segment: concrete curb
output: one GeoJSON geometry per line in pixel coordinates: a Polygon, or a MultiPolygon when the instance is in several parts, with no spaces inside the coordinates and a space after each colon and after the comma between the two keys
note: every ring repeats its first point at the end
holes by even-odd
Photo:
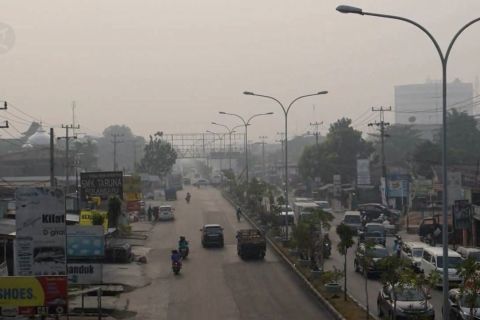
{"type": "MultiPolygon", "coordinates": [[[[267,242],[282,259],[296,274],[319,300],[326,308],[336,320],[346,320],[319,292],[310,282],[296,267],[288,258],[269,237],[266,237],[267,242]]],[[[243,216],[248,223],[258,230],[261,230],[247,215],[242,213],[243,216]]],[[[236,205],[223,191],[222,193],[223,197],[235,207],[236,205]]]]}

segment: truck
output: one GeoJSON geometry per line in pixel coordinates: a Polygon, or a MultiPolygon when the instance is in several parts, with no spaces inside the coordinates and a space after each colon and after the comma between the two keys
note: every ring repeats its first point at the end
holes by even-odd
{"type": "Polygon", "coordinates": [[[243,229],[238,231],[236,236],[237,240],[237,254],[243,259],[251,258],[255,258],[264,259],[266,252],[266,241],[265,237],[262,232],[256,229],[243,229]]]}

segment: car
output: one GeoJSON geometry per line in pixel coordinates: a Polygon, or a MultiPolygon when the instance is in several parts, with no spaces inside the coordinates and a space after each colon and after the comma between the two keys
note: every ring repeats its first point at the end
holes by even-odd
{"type": "Polygon", "coordinates": [[[385,246],[386,242],[386,229],[384,224],[380,223],[368,223],[359,231],[359,235],[360,241],[365,242],[371,242],[385,246]]]}
{"type": "Polygon", "coordinates": [[[318,206],[320,208],[324,211],[326,212],[333,213],[333,209],[330,207],[329,202],[324,200],[319,200],[321,201],[314,201],[318,206]]]}
{"type": "Polygon", "coordinates": [[[435,312],[433,306],[428,300],[428,296],[418,288],[412,286],[400,287],[393,289],[390,285],[386,285],[379,291],[377,299],[377,308],[379,317],[385,317],[388,319],[393,319],[394,312],[393,311],[395,305],[395,313],[396,319],[420,319],[431,320],[435,319],[435,312]]]}
{"type": "Polygon", "coordinates": [[[174,220],[175,218],[174,213],[175,209],[170,205],[160,205],[158,209],[158,219],[159,221],[163,221],[174,220]]]}
{"type": "Polygon", "coordinates": [[[201,238],[201,242],[203,247],[208,247],[213,246],[224,247],[224,241],[223,228],[221,225],[217,224],[205,224],[200,230],[202,233],[201,238]]]}
{"type": "Polygon", "coordinates": [[[463,259],[474,258],[477,263],[480,263],[480,248],[468,247],[459,246],[456,250],[462,257],[463,259]]]}
{"type": "Polygon", "coordinates": [[[204,185],[202,186],[206,186],[210,184],[210,183],[207,179],[201,178],[197,180],[193,185],[198,187],[204,185]]]}
{"type": "MultiPolygon", "coordinates": [[[[449,303],[449,319],[454,320],[466,320],[470,319],[470,308],[468,302],[468,296],[463,295],[460,289],[456,288],[450,290],[448,299],[449,303]]],[[[473,319],[478,319],[480,314],[480,294],[478,294],[476,298],[474,312],[475,318],[473,319]]]]}
{"type": "Polygon", "coordinates": [[[426,243],[415,241],[407,241],[402,243],[401,250],[401,257],[411,262],[412,268],[416,271],[421,271],[421,267],[422,259],[424,248],[430,247],[426,243]]]}
{"type": "Polygon", "coordinates": [[[384,205],[379,203],[366,203],[358,205],[358,210],[361,212],[362,216],[366,222],[370,222],[379,219],[382,215],[386,218],[392,223],[395,224],[399,219],[401,213],[397,210],[391,209],[384,205]]]}
{"type": "Polygon", "coordinates": [[[374,275],[380,275],[383,271],[381,264],[382,259],[389,256],[388,251],[383,245],[376,244],[371,247],[367,247],[365,243],[359,243],[356,250],[355,254],[354,263],[354,267],[356,272],[360,272],[368,277],[374,275]]]}
{"type": "Polygon", "coordinates": [[[191,185],[191,179],[189,178],[184,178],[183,180],[183,184],[186,185],[191,185]]]}
{"type": "Polygon", "coordinates": [[[356,233],[362,228],[361,215],[359,211],[346,211],[344,215],[343,219],[341,223],[347,226],[351,229],[356,233]]]}

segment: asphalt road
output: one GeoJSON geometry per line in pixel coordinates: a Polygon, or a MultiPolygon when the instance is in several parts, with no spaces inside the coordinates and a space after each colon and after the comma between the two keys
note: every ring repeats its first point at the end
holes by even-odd
{"type": "MultiPolygon", "coordinates": [[[[355,243],[353,247],[349,249],[347,256],[347,286],[348,292],[364,306],[367,306],[367,298],[370,311],[371,313],[377,315],[377,306],[376,302],[379,290],[383,287],[379,279],[371,278],[367,279],[367,288],[368,294],[365,293],[365,278],[359,273],[355,272],[354,267],[354,262],[355,252],[357,245],[358,238],[355,236],[355,243]]],[[[338,236],[335,231],[336,226],[340,223],[343,218],[343,213],[334,213],[335,218],[332,223],[332,227],[329,233],[330,238],[332,241],[332,254],[330,258],[326,260],[325,266],[325,270],[333,269],[334,266],[343,271],[344,257],[339,254],[336,248],[339,241],[338,236]]],[[[432,298],[430,301],[434,307],[435,311],[435,319],[442,319],[442,290],[435,289],[431,291],[432,298]]],[[[403,241],[419,241],[418,236],[412,235],[401,234],[403,241]]],[[[393,247],[393,237],[388,237],[386,246],[391,254],[393,247]]]]}
{"type": "Polygon", "coordinates": [[[276,319],[331,319],[330,315],[320,304],[313,295],[302,286],[296,276],[273,253],[268,251],[264,261],[242,261],[236,254],[235,231],[249,226],[244,222],[237,223],[234,209],[221,195],[219,191],[209,186],[200,189],[190,188],[178,193],[179,200],[171,203],[175,206],[176,219],[171,222],[157,222],[146,245],[152,248],[147,257],[149,262],[145,265],[145,276],[151,280],[151,284],[121,296],[127,301],[126,309],[137,312],[136,319],[192,319],[201,320],[232,319],[276,319]],[[225,239],[225,247],[221,249],[205,249],[201,246],[199,229],[206,223],[219,223],[224,227],[225,239]],[[180,275],[174,276],[171,270],[170,251],[176,247],[180,235],[186,236],[190,243],[190,255],[183,265],[180,275]],[[187,190],[193,195],[189,205],[183,200],[187,190]]]}

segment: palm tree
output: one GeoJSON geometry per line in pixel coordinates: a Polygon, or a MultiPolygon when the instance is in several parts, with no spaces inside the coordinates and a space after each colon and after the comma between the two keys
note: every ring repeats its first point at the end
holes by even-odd
{"type": "Polygon", "coordinates": [[[340,254],[344,255],[344,301],[347,301],[347,255],[348,249],[352,247],[354,243],[353,238],[354,233],[352,229],[344,224],[337,225],[336,231],[340,238],[340,242],[338,244],[337,249],[340,254]]]}

